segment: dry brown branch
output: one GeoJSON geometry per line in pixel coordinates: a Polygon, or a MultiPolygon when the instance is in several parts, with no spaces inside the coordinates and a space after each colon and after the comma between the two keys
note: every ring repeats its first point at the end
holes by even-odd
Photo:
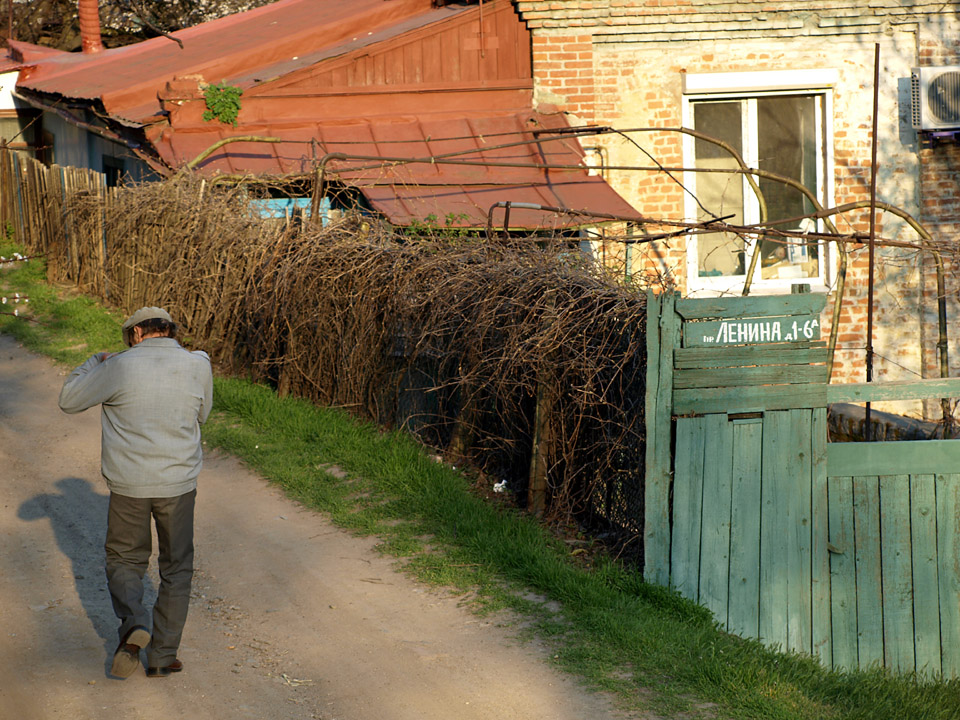
{"type": "Polygon", "coordinates": [[[276,385],[278,391],[330,406],[344,407],[383,424],[406,427],[432,446],[469,459],[493,482],[503,480],[523,498],[529,473],[537,399],[548,403],[542,454],[547,474],[548,513],[564,517],[590,512],[636,532],[642,495],[645,297],[637,288],[622,285],[563,238],[487,242],[473,237],[404,237],[357,215],[323,228],[289,221],[264,221],[249,209],[247,188],[213,185],[185,172],[171,181],[117,189],[109,195],[88,190],[71,193],[62,212],[71,230],[59,253],[71,259],[70,278],[126,312],[150,303],[168,306],[186,328],[186,342],[206,350],[225,369],[276,385]]]}

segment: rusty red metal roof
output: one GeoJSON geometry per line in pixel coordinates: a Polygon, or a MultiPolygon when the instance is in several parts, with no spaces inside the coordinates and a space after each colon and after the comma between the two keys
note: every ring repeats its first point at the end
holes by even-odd
{"type": "MultiPolygon", "coordinates": [[[[326,176],[363,191],[373,207],[401,226],[434,216],[465,216],[467,225],[484,225],[491,205],[504,202],[544,205],[640,218],[601,178],[588,175],[577,139],[543,132],[568,127],[562,115],[536,113],[533,109],[530,34],[508,0],[434,8],[428,0],[283,0],[276,3],[175,33],[185,47],[162,37],[94,54],[64,53],[38,58],[22,70],[18,86],[46,102],[52,95],[102,104],[115,121],[145,124],[144,137],[171,168],[183,167],[220,140],[238,136],[270,136],[281,142],[239,142],[226,145],[198,164],[201,173],[281,176],[313,173],[328,152],[346,155],[326,161],[326,176]],[[200,79],[210,83],[225,81],[245,89],[238,126],[206,121],[200,79]]],[[[527,228],[589,224],[581,217],[518,208],[511,212],[511,226],[527,228]]]]}
{"type": "Polygon", "coordinates": [[[63,54],[65,51],[15,40],[7,40],[7,46],[0,57],[0,72],[7,72],[20,69],[25,65],[31,64],[56,55],[63,54]]]}
{"type": "Polygon", "coordinates": [[[156,95],[175,76],[198,75],[210,83],[226,81],[244,88],[316,62],[383,39],[389,33],[399,33],[466,10],[462,7],[433,8],[430,0],[284,0],[252,10],[221,18],[173,33],[183,44],[183,48],[164,36],[94,54],[61,53],[34,59],[22,73],[18,87],[75,99],[100,100],[107,112],[129,121],[145,121],[161,110],[156,95]]]}
{"type": "MultiPolygon", "coordinates": [[[[172,133],[155,143],[171,166],[183,166],[224,137],[267,134],[284,140],[280,143],[238,142],[225,145],[197,166],[206,174],[245,174],[280,175],[312,173],[328,153],[343,153],[347,158],[326,158],[325,176],[359,189],[376,209],[397,225],[406,225],[429,217],[465,216],[464,225],[484,226],[490,206],[498,202],[527,203],[598,212],[639,220],[639,214],[599,177],[589,175],[583,161],[583,153],[576,138],[548,131],[569,128],[562,115],[515,111],[462,114],[426,113],[414,116],[314,123],[288,126],[243,127],[226,133],[222,127],[172,133]]],[[[583,225],[594,221],[578,216],[514,208],[511,212],[511,227],[526,228],[583,225]]]]}

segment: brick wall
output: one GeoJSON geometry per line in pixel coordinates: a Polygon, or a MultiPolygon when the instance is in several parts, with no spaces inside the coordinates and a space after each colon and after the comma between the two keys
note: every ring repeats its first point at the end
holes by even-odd
{"type": "MultiPolygon", "coordinates": [[[[960,335],[960,279],[953,259],[960,235],[960,145],[951,140],[932,145],[922,143],[910,126],[909,79],[911,66],[960,63],[960,20],[953,6],[927,0],[867,5],[861,2],[761,1],[736,2],[657,0],[518,0],[516,7],[532,31],[535,98],[568,113],[571,123],[591,123],[623,129],[624,135],[605,134],[582,142],[601,149],[608,167],[604,176],[624,197],[650,218],[681,219],[685,211],[684,174],[659,172],[655,166],[683,167],[682,118],[682,73],[696,73],[830,68],[838,70],[839,82],[832,92],[833,205],[870,201],[874,43],[881,45],[878,199],[903,209],[925,225],[948,257],[948,321],[952,335],[960,335]]],[[[938,375],[936,277],[931,257],[910,249],[884,248],[877,251],[874,315],[875,378],[889,380],[938,375]]],[[[867,251],[864,245],[850,244],[848,273],[840,324],[835,381],[863,381],[867,301],[867,251]]],[[[633,247],[633,270],[659,280],[666,278],[682,292],[687,292],[686,240],[682,237],[633,247]]],[[[877,234],[900,241],[919,242],[918,234],[903,218],[878,212],[877,234]]],[[[870,211],[864,208],[835,217],[839,232],[868,232],[870,211]]],[[[960,374],[960,342],[950,337],[951,374],[960,374]]],[[[831,293],[824,331],[828,331],[833,298],[831,293]]]]}
{"type": "Polygon", "coordinates": [[[532,41],[534,84],[535,93],[541,103],[556,104],[585,124],[593,121],[595,106],[598,100],[594,77],[594,55],[591,34],[573,34],[558,36],[533,36],[532,41]]]}
{"type": "Polygon", "coordinates": [[[761,39],[811,37],[859,37],[871,32],[885,32],[892,24],[901,25],[912,23],[935,24],[946,15],[956,13],[951,4],[939,0],[907,0],[867,3],[856,0],[743,0],[736,2],[720,0],[574,0],[516,0],[516,7],[532,31],[542,34],[575,28],[592,29],[607,35],[645,37],[657,42],[670,42],[680,39],[691,41],[718,39],[761,39]]]}

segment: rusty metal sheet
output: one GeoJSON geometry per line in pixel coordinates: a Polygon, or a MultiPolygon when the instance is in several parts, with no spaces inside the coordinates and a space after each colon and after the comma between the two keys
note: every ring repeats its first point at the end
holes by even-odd
{"type": "MultiPolygon", "coordinates": [[[[279,144],[241,142],[225,145],[198,166],[205,174],[232,173],[275,175],[309,174],[327,153],[336,152],[378,158],[431,158],[446,155],[475,165],[457,165],[435,162],[397,163],[386,160],[346,159],[327,162],[326,176],[362,190],[376,209],[396,224],[405,225],[434,215],[438,218],[466,215],[469,226],[485,225],[490,206],[498,202],[529,203],[604,213],[639,219],[639,214],[599,177],[588,174],[578,142],[573,138],[555,135],[553,140],[537,143],[533,129],[568,127],[560,115],[544,115],[531,110],[452,117],[439,114],[411,117],[278,127],[264,126],[239,128],[229,134],[242,135],[259,134],[282,138],[279,144]],[[511,163],[516,167],[489,166],[483,163],[511,163]],[[551,169],[538,166],[549,163],[567,167],[551,169]]],[[[211,128],[205,131],[175,132],[156,143],[168,160],[179,167],[225,136],[220,129],[211,128]]],[[[562,227],[591,223],[581,217],[513,208],[510,226],[519,228],[562,227]]]]}
{"type": "Polygon", "coordinates": [[[279,149],[260,143],[242,142],[226,145],[201,164],[200,169],[211,174],[225,165],[252,173],[293,174],[309,172],[304,159],[320,158],[327,153],[344,153],[349,157],[328,162],[327,171],[356,184],[400,183],[435,184],[512,184],[549,180],[537,165],[562,165],[574,168],[549,170],[550,177],[562,181],[565,172],[578,176],[583,172],[583,154],[576,139],[559,135],[541,135],[539,141],[532,131],[549,127],[567,127],[560,115],[544,115],[531,110],[490,111],[456,115],[440,113],[369,120],[315,122],[292,125],[249,125],[231,129],[215,126],[166,131],[154,143],[164,157],[175,165],[184,164],[225,136],[276,136],[285,141],[279,149]],[[434,161],[409,163],[372,160],[368,158],[434,159],[434,161]],[[462,164],[438,163],[438,159],[462,164]]]}
{"type": "Polygon", "coordinates": [[[157,92],[176,75],[199,74],[208,82],[237,78],[242,87],[252,86],[257,79],[267,79],[318,63],[325,58],[410,30],[410,19],[420,17],[424,24],[453,14],[463,9],[433,8],[430,0],[325,0],[286,0],[171,33],[183,43],[183,48],[168,38],[160,37],[94,54],[60,53],[37,59],[17,83],[22,88],[79,99],[100,99],[108,112],[130,120],[142,120],[158,112],[157,92]]]}

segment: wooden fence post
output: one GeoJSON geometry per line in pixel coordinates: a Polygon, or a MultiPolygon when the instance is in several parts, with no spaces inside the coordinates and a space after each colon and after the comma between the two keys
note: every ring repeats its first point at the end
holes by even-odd
{"type": "MultiPolygon", "coordinates": [[[[538,516],[543,514],[547,507],[548,463],[551,455],[552,437],[550,424],[553,416],[555,400],[551,382],[553,371],[551,354],[542,360],[543,365],[538,373],[530,466],[528,478],[528,487],[527,510],[538,516]]],[[[556,296],[551,290],[546,298],[547,307],[541,322],[546,330],[555,323],[556,307],[556,296]]]]}
{"type": "Polygon", "coordinates": [[[646,333],[647,347],[647,363],[645,425],[646,451],[644,482],[644,578],[649,582],[665,586],[670,582],[670,523],[669,500],[671,472],[672,399],[674,350],[679,341],[679,321],[675,311],[676,293],[664,293],[659,296],[648,290],[648,309],[646,333]]]}
{"type": "Polygon", "coordinates": [[[550,424],[554,404],[552,393],[546,382],[538,382],[531,457],[528,486],[528,493],[527,510],[540,517],[546,509],[547,493],[547,466],[550,454],[551,437],[550,424]]]}

